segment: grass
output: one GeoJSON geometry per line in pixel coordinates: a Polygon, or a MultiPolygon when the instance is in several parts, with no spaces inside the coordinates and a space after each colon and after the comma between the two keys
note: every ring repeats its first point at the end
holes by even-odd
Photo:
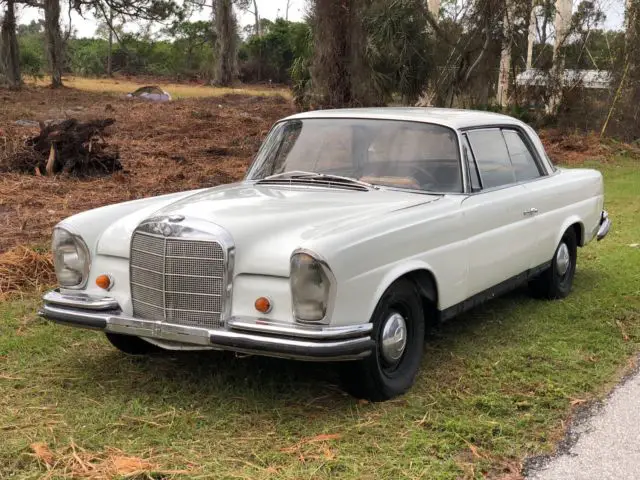
{"type": "MultiPolygon", "coordinates": [[[[138,81],[122,79],[71,77],[64,77],[65,86],[85,91],[96,93],[124,94],[129,93],[145,85],[156,85],[169,92],[174,99],[184,98],[220,96],[227,94],[241,94],[263,96],[281,95],[287,98],[291,98],[290,89],[278,87],[272,87],[249,86],[237,88],[216,87],[196,84],[172,83],[149,81],[151,83],[142,83],[138,81]]],[[[44,86],[49,85],[49,79],[35,81],[35,85],[44,86]]]]}
{"type": "Polygon", "coordinates": [[[37,299],[29,297],[0,304],[0,478],[112,478],[99,468],[101,460],[117,454],[146,460],[140,467],[154,478],[424,478],[433,479],[501,477],[515,474],[525,456],[550,452],[561,437],[567,416],[574,406],[604,395],[629,367],[631,359],[640,349],[640,249],[628,245],[640,242],[640,167],[637,160],[618,158],[601,167],[606,179],[607,205],[615,226],[605,241],[581,249],[574,291],[567,300],[553,302],[535,301],[519,290],[445,324],[437,336],[428,341],[422,372],[413,390],[401,399],[381,404],[362,403],[343,394],[335,385],[335,375],[330,366],[252,357],[238,359],[226,354],[174,354],[140,359],[125,357],[111,348],[100,334],[53,325],[36,318],[37,299]],[[169,469],[188,473],[159,473],[169,469]]]}

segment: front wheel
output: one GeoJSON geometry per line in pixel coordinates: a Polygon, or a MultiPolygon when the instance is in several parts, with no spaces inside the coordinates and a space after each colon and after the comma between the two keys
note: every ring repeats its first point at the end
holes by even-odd
{"type": "Polygon", "coordinates": [[[380,300],[373,314],[371,321],[373,325],[372,337],[375,341],[375,346],[370,356],[356,362],[346,362],[340,366],[343,388],[355,397],[376,401],[385,401],[405,393],[413,384],[418,373],[424,351],[425,323],[421,299],[414,284],[408,280],[402,278],[389,287],[380,300]]]}
{"type": "Polygon", "coordinates": [[[559,299],[567,297],[571,290],[575,274],[577,257],[577,242],[575,231],[571,228],[565,232],[555,252],[550,267],[529,283],[534,296],[541,298],[552,299],[559,299]]]}

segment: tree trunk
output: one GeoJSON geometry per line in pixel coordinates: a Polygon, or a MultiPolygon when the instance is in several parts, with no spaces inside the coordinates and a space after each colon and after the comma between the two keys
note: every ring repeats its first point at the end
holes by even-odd
{"type": "Polygon", "coordinates": [[[215,83],[222,86],[231,86],[236,76],[236,56],[237,50],[236,27],[236,21],[233,9],[232,0],[218,0],[216,4],[215,21],[216,25],[218,58],[215,83]]]}
{"type": "Polygon", "coordinates": [[[285,15],[285,20],[288,21],[289,19],[289,12],[291,0],[287,0],[286,4],[285,15]]]}
{"type": "Polygon", "coordinates": [[[440,8],[441,4],[441,0],[428,0],[427,5],[428,10],[432,13],[433,17],[437,20],[439,17],[440,8]]]}
{"type": "Polygon", "coordinates": [[[314,40],[314,52],[311,72],[314,95],[321,106],[332,107],[355,106],[364,106],[376,103],[375,93],[371,86],[371,72],[366,62],[366,33],[362,24],[364,0],[315,0],[313,20],[314,40]]]}
{"type": "Polygon", "coordinates": [[[502,44],[499,72],[497,92],[496,96],[497,104],[504,108],[509,105],[509,76],[511,69],[512,37],[512,27],[514,20],[514,4],[511,0],[507,0],[505,8],[503,31],[504,38],[502,44]]]}
{"type": "Polygon", "coordinates": [[[6,0],[6,8],[5,15],[2,21],[0,37],[0,69],[7,84],[10,89],[19,89],[21,86],[21,77],[19,59],[19,49],[16,34],[16,20],[15,15],[14,0],[6,0]]]}
{"type": "Polygon", "coordinates": [[[259,13],[257,4],[257,0],[253,0],[254,9],[255,27],[255,35],[257,36],[261,36],[261,30],[259,13]]]}
{"type": "Polygon", "coordinates": [[[109,12],[109,17],[108,28],[109,32],[108,41],[107,67],[107,76],[112,78],[113,74],[113,61],[112,57],[113,53],[113,11],[110,7],[109,12]]]}
{"type": "Polygon", "coordinates": [[[632,47],[636,32],[637,23],[637,19],[636,19],[638,7],[637,3],[633,0],[626,0],[625,9],[625,48],[628,49],[632,48],[632,47]]]}
{"type": "Polygon", "coordinates": [[[532,1],[531,6],[531,10],[529,27],[528,31],[527,46],[526,69],[528,70],[533,67],[533,49],[536,37],[536,6],[535,1],[532,1]]]}
{"type": "Polygon", "coordinates": [[[562,50],[569,32],[572,12],[572,0],[556,0],[555,31],[555,39],[553,53],[553,61],[551,73],[551,89],[552,93],[547,106],[547,113],[551,115],[556,114],[562,97],[563,81],[565,65],[565,56],[562,50]]]}
{"type": "Polygon", "coordinates": [[[51,87],[58,88],[62,86],[63,55],[63,50],[62,37],[60,27],[60,0],[44,0],[45,32],[45,39],[51,77],[51,87]]]}

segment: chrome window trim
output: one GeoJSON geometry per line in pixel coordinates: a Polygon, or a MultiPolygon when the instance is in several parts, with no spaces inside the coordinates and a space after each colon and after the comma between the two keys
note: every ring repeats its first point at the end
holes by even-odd
{"type": "MultiPolygon", "coordinates": [[[[521,126],[510,124],[497,124],[495,125],[488,125],[469,127],[460,130],[461,134],[465,134],[470,131],[481,130],[500,130],[504,129],[511,130],[515,130],[521,133],[526,137],[522,139],[534,158],[539,169],[541,168],[541,162],[537,149],[532,143],[528,135],[521,126]]],[[[476,192],[470,192],[466,195],[477,195],[485,193],[489,193],[517,186],[521,186],[547,179],[561,173],[561,169],[557,168],[550,172],[543,168],[544,172],[539,177],[525,181],[517,182],[490,188],[484,188],[480,191],[476,192]]],[[[470,143],[471,151],[474,156],[473,147],[470,143]]],[[[482,183],[482,173],[478,172],[482,183]]]]}
{"type": "Polygon", "coordinates": [[[473,194],[477,193],[482,192],[484,188],[481,175],[476,161],[475,156],[466,132],[461,132],[460,136],[461,138],[461,142],[462,153],[461,157],[464,163],[464,169],[467,173],[467,181],[465,185],[467,189],[469,194],[473,194]],[[472,168],[476,171],[480,185],[480,190],[474,191],[471,182],[470,171],[472,168]],[[468,156],[473,160],[473,165],[469,165],[469,158],[466,158],[464,152],[465,146],[465,142],[468,147],[468,156]]]}
{"type": "MultiPolygon", "coordinates": [[[[150,236],[164,239],[169,238],[181,238],[186,240],[207,242],[216,241],[221,245],[223,251],[225,268],[223,274],[223,295],[220,300],[223,302],[220,320],[223,327],[231,316],[234,272],[235,268],[235,243],[230,233],[219,225],[205,220],[190,218],[178,221],[171,214],[146,219],[135,228],[134,233],[138,231],[150,236]],[[170,232],[169,236],[161,233],[165,228],[164,232],[170,232]]],[[[132,268],[129,267],[129,283],[132,284],[132,268]]],[[[134,236],[132,233],[130,241],[129,249],[131,252],[134,236]]],[[[163,295],[167,293],[165,288],[163,295]]],[[[166,310],[164,313],[166,321],[166,310]]],[[[166,298],[164,304],[166,305],[166,298]]]]}
{"type": "Polygon", "coordinates": [[[528,132],[520,125],[516,124],[502,123],[498,123],[494,124],[486,124],[470,127],[466,127],[459,130],[462,133],[479,130],[490,130],[495,129],[504,130],[502,129],[510,130],[514,130],[518,132],[523,136],[523,140],[532,155],[541,174],[541,176],[548,176],[550,173],[545,162],[541,158],[537,148],[536,148],[531,139],[528,132]]]}

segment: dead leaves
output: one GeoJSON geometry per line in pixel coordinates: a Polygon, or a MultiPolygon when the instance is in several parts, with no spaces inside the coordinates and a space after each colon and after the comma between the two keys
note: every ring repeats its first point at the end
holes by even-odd
{"type": "Polygon", "coordinates": [[[40,461],[48,468],[52,466],[54,462],[54,456],[47,444],[41,442],[37,442],[30,445],[31,448],[34,453],[35,457],[40,461]]]}
{"type": "Polygon", "coordinates": [[[340,434],[321,434],[316,436],[304,438],[299,442],[289,447],[279,449],[283,453],[295,454],[302,463],[308,460],[334,460],[337,455],[337,449],[331,447],[328,442],[339,440],[343,436],[340,434]]]}
{"type": "Polygon", "coordinates": [[[187,470],[163,470],[160,465],[151,458],[143,458],[127,455],[119,449],[109,447],[103,453],[92,453],[78,446],[73,442],[67,447],[54,452],[46,443],[37,442],[30,445],[33,456],[47,469],[47,474],[42,478],[78,478],[94,480],[107,480],[118,477],[128,478],[142,476],[147,477],[173,475],[187,475],[195,472],[187,470]]]}
{"type": "Polygon", "coordinates": [[[631,339],[630,338],[623,323],[619,320],[617,318],[616,323],[616,324],[620,330],[621,333],[624,341],[628,341],[631,339]]]}

